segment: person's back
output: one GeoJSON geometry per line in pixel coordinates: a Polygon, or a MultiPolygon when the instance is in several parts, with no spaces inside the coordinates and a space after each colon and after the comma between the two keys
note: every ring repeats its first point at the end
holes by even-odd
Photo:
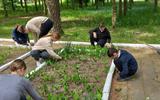
{"type": "Polygon", "coordinates": [[[128,52],[125,50],[120,50],[120,54],[119,58],[115,60],[115,64],[118,68],[119,66],[120,73],[121,71],[120,76],[124,78],[128,76],[128,74],[131,74],[136,72],[138,67],[137,61],[136,60],[133,55],[132,55],[128,52]]]}
{"type": "Polygon", "coordinates": [[[130,66],[137,67],[137,65],[138,67],[137,62],[133,55],[132,55],[128,52],[125,50],[120,50],[121,52],[121,54],[119,58],[122,62],[125,61],[128,63],[128,67],[131,68],[130,66]]]}
{"type": "MultiPolygon", "coordinates": [[[[31,32],[33,27],[31,26],[34,25],[38,27],[40,27],[42,22],[44,21],[44,23],[46,19],[47,21],[48,17],[42,16],[37,16],[39,17],[35,17],[31,19],[27,22],[26,27],[28,30],[28,27],[31,32]]],[[[34,31],[34,30],[33,29],[33,31],[34,31]]]]}
{"type": "Polygon", "coordinates": [[[26,25],[25,28],[26,32],[30,32],[33,33],[35,42],[40,38],[48,34],[48,33],[51,29],[53,27],[53,23],[52,20],[47,17],[43,16],[37,16],[39,17],[35,17],[29,20],[26,25]]]}
{"type": "Polygon", "coordinates": [[[26,96],[25,95],[26,93],[30,95],[31,96],[33,100],[42,100],[42,99],[39,95],[35,90],[29,80],[28,80],[22,77],[25,75],[26,69],[27,68],[25,63],[24,61],[20,59],[16,59],[10,66],[11,74],[1,74],[0,77],[0,100],[26,100],[26,96]]]}
{"type": "Polygon", "coordinates": [[[21,77],[17,75],[5,74],[7,75],[0,75],[0,100],[21,100],[21,99],[24,95],[25,90],[23,86],[24,79],[21,77]]]}

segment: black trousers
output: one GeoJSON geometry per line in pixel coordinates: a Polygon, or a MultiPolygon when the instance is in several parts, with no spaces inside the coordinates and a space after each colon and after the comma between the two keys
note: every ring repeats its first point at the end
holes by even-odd
{"type": "Polygon", "coordinates": [[[105,43],[106,45],[107,40],[106,39],[102,39],[94,38],[92,33],[88,33],[90,34],[90,41],[91,45],[95,46],[94,42],[97,42],[97,46],[98,45],[102,47],[104,47],[105,43]]]}
{"type": "Polygon", "coordinates": [[[48,33],[53,26],[53,22],[49,19],[48,19],[43,23],[41,24],[39,38],[40,38],[46,35],[47,33],[48,35],[48,33]]]}

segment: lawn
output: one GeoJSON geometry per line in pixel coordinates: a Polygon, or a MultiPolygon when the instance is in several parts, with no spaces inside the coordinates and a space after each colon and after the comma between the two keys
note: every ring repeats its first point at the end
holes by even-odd
{"type": "MultiPolygon", "coordinates": [[[[128,11],[127,16],[119,17],[117,17],[116,29],[112,30],[111,26],[111,22],[112,10],[111,4],[106,4],[106,6],[105,7],[101,7],[97,10],[93,7],[90,6],[85,8],[81,9],[78,8],[74,10],[72,9],[67,9],[62,7],[61,10],[62,27],[65,33],[62,37],[62,40],[72,41],[89,41],[88,32],[91,29],[97,26],[100,21],[104,21],[109,30],[110,30],[112,38],[112,42],[118,42],[123,43],[121,42],[134,43],[160,43],[160,39],[159,41],[160,35],[159,31],[160,23],[160,12],[153,12],[153,6],[154,5],[149,2],[135,1],[134,5],[133,5],[132,9],[128,9],[128,11]]],[[[43,15],[40,13],[32,12],[32,14],[24,15],[20,14],[16,16],[9,18],[3,18],[3,20],[0,20],[0,38],[11,38],[10,34],[13,28],[16,24],[25,24],[28,20],[34,16],[43,15]]],[[[158,10],[159,11],[160,7],[158,10]]]]}

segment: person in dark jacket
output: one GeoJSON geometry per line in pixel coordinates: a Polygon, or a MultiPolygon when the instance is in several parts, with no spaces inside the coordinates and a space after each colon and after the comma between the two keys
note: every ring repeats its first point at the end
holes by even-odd
{"type": "Polygon", "coordinates": [[[22,25],[17,25],[13,30],[12,34],[12,38],[16,43],[24,45],[30,45],[29,36],[28,38],[28,33],[25,33],[25,27],[22,25]]]}
{"type": "Polygon", "coordinates": [[[116,67],[120,73],[119,74],[119,78],[118,76],[117,80],[122,81],[130,79],[131,77],[132,76],[137,72],[138,66],[137,62],[133,55],[125,50],[118,50],[114,48],[109,48],[107,53],[110,58],[111,56],[114,60],[114,63],[116,67]]]}
{"type": "Polygon", "coordinates": [[[102,47],[104,47],[106,43],[110,43],[109,44],[111,43],[111,38],[110,33],[106,27],[105,26],[103,22],[98,25],[100,26],[94,29],[89,31],[90,39],[90,41],[91,45],[95,46],[95,42],[97,42],[97,46],[98,45],[102,47]]]}

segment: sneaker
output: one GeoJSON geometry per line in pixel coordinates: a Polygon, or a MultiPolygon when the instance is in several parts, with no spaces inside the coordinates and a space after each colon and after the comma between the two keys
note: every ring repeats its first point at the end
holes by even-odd
{"type": "Polygon", "coordinates": [[[122,78],[118,77],[117,80],[117,81],[121,82],[130,80],[132,78],[130,77],[122,78]]]}
{"type": "Polygon", "coordinates": [[[39,68],[41,64],[38,60],[36,63],[37,68],[38,66],[39,68]]]}
{"type": "Polygon", "coordinates": [[[40,58],[39,61],[41,64],[45,61],[44,60],[43,58],[40,58]]]}

